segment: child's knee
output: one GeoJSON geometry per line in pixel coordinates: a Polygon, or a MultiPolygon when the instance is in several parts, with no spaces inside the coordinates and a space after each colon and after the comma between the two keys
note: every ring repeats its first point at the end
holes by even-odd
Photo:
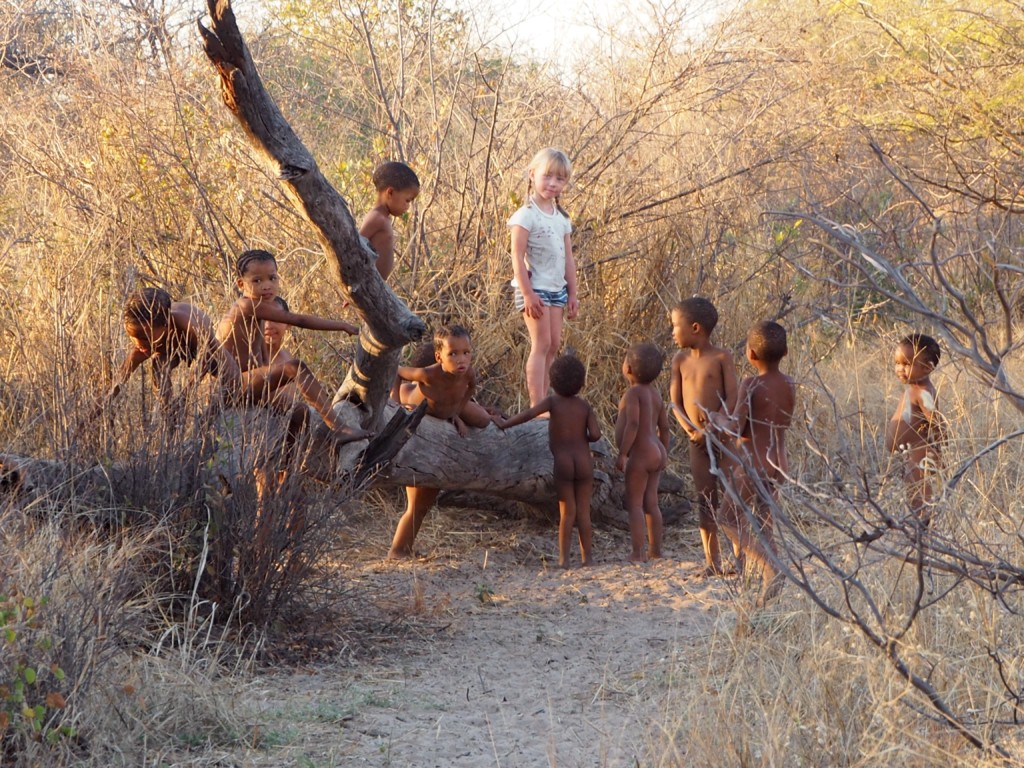
{"type": "Polygon", "coordinates": [[[717,521],[713,510],[710,506],[702,503],[699,508],[699,528],[710,531],[718,531],[718,526],[717,521]]]}

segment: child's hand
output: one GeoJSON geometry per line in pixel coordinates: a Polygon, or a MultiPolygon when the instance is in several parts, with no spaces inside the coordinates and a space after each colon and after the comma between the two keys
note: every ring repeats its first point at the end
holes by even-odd
{"type": "Polygon", "coordinates": [[[531,318],[537,319],[543,316],[544,310],[544,306],[538,295],[531,290],[529,292],[523,291],[524,303],[524,313],[531,318]]]}
{"type": "Polygon", "coordinates": [[[468,429],[466,425],[459,416],[452,417],[452,421],[460,437],[466,437],[468,433],[468,429]]]}
{"type": "Polygon", "coordinates": [[[616,469],[620,471],[624,471],[628,456],[620,453],[617,458],[615,465],[616,469]]]}
{"type": "Polygon", "coordinates": [[[570,295],[567,302],[566,309],[566,314],[568,319],[573,319],[578,315],[579,305],[578,299],[574,295],[570,295]]]}

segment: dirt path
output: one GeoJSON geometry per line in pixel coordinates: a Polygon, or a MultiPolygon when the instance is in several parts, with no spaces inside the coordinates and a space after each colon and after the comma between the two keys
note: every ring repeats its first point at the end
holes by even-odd
{"type": "Polygon", "coordinates": [[[382,551],[355,550],[343,573],[363,603],[365,630],[380,633],[381,643],[355,654],[353,665],[313,668],[306,673],[264,674],[255,683],[257,715],[264,733],[262,748],[244,757],[248,765],[385,766],[502,766],[506,768],[546,766],[631,766],[648,762],[643,759],[653,729],[671,719],[671,713],[660,712],[668,679],[682,668],[676,661],[691,658],[717,621],[729,589],[721,579],[700,579],[695,531],[684,525],[668,532],[665,551],[682,555],[638,567],[622,562],[629,547],[624,534],[602,530],[597,539],[599,566],[565,572],[548,567],[554,555],[554,532],[518,523],[495,530],[494,520],[452,517],[434,522],[437,543],[422,541],[432,557],[398,565],[381,562],[382,551]]]}

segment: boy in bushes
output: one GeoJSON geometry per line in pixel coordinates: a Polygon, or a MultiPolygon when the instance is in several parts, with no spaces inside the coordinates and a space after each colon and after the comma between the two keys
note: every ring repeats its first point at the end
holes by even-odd
{"type": "Polygon", "coordinates": [[[894,352],[895,373],[905,387],[897,407],[886,428],[886,446],[891,453],[897,455],[904,460],[903,477],[911,510],[924,527],[929,525],[931,516],[930,508],[934,493],[933,484],[942,463],[941,445],[945,438],[943,418],[937,404],[936,388],[929,378],[931,373],[939,363],[941,351],[937,341],[928,335],[915,333],[901,339],[894,352]]]}
{"type": "Polygon", "coordinates": [[[761,604],[777,594],[782,581],[772,561],[774,550],[770,505],[765,493],[777,499],[777,487],[786,477],[789,469],[784,437],[791,423],[796,401],[796,386],[792,379],[780,371],[780,361],[788,353],[787,333],[781,325],[772,321],[762,321],[748,332],[746,354],[757,375],[744,379],[739,388],[735,409],[728,415],[717,413],[710,419],[717,432],[735,436],[736,458],[724,454],[721,466],[733,491],[722,501],[718,523],[732,542],[742,569],[745,565],[757,566],[762,574],[761,604]],[[754,512],[761,531],[753,530],[741,505],[748,505],[754,512]]]}
{"type": "Polygon", "coordinates": [[[104,398],[94,409],[89,418],[97,416],[106,404],[114,400],[135,371],[148,360],[152,360],[153,384],[164,410],[169,413],[173,398],[170,374],[182,362],[193,369],[193,385],[208,374],[218,378],[222,394],[226,397],[238,389],[240,374],[235,360],[223,350],[216,338],[212,322],[202,310],[187,303],[173,301],[166,290],[150,287],[133,292],[126,300],[123,310],[124,326],[131,343],[116,380],[104,398]]]}

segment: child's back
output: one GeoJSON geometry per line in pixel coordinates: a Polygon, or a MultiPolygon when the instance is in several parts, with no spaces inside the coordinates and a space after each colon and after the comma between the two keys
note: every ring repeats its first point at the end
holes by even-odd
{"type": "Polygon", "coordinates": [[[360,225],[360,234],[366,239],[377,254],[376,266],[382,277],[386,279],[394,268],[395,238],[391,218],[405,214],[418,195],[420,188],[419,180],[414,171],[404,163],[393,161],[381,164],[374,171],[372,180],[378,196],[376,205],[367,213],[360,225]]]}
{"type": "Polygon", "coordinates": [[[583,363],[571,355],[562,355],[553,362],[550,371],[551,383],[554,393],[545,397],[528,409],[507,419],[499,417],[495,419],[501,430],[523,423],[545,413],[549,414],[548,427],[549,446],[553,457],[553,477],[560,510],[559,543],[559,566],[568,568],[572,531],[575,526],[578,530],[583,565],[592,565],[591,553],[592,531],[590,516],[590,505],[593,483],[593,460],[589,444],[600,439],[601,433],[593,408],[577,393],[583,388],[586,372],[583,363]]]}
{"type": "Polygon", "coordinates": [[[788,472],[788,460],[785,445],[785,434],[791,424],[796,398],[796,386],[792,379],[778,370],[777,365],[774,369],[747,379],[741,384],[738,402],[738,411],[746,410],[746,417],[739,420],[739,446],[751,457],[754,468],[763,478],[780,483],[788,472]]]}

